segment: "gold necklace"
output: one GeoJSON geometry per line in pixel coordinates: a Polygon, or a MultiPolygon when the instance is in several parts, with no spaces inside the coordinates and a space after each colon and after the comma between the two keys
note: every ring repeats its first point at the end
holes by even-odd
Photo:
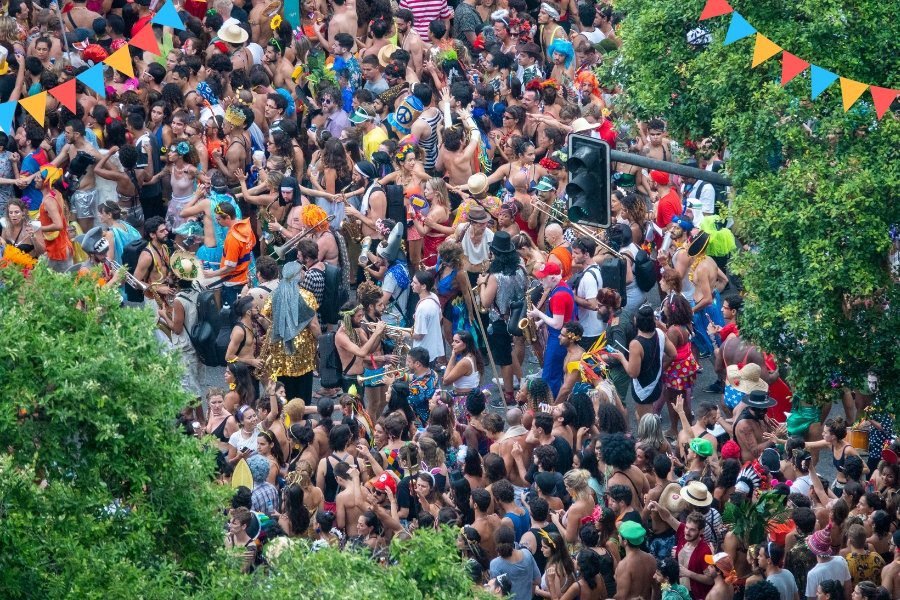
{"type": "Polygon", "coordinates": [[[694,258],[692,263],[689,269],[688,278],[689,276],[689,281],[694,282],[695,271],[698,265],[702,262],[705,257],[705,253],[701,253],[696,257],[694,258]]]}

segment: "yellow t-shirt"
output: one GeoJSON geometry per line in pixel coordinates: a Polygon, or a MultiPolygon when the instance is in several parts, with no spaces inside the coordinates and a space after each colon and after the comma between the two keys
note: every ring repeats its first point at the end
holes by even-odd
{"type": "Polygon", "coordinates": [[[378,149],[381,144],[388,139],[386,131],[380,126],[375,126],[374,128],[363,136],[363,150],[366,160],[372,160],[372,156],[378,149]]]}

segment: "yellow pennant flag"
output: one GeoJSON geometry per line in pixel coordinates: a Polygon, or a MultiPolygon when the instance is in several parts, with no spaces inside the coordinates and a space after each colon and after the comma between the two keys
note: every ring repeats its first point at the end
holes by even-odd
{"type": "Polygon", "coordinates": [[[45,91],[20,100],[19,103],[43,128],[45,121],[46,105],[46,101],[48,93],[45,91]]]}
{"type": "Polygon", "coordinates": [[[841,77],[840,76],[841,95],[842,93],[843,107],[845,112],[849,110],[870,85],[863,83],[841,77]]]}
{"type": "Polygon", "coordinates": [[[108,57],[103,62],[130,78],[135,76],[131,57],[128,45],[124,45],[108,57]]]}
{"type": "Polygon", "coordinates": [[[751,67],[754,68],[782,51],[782,48],[758,32],[756,36],[752,63],[751,67]]]}

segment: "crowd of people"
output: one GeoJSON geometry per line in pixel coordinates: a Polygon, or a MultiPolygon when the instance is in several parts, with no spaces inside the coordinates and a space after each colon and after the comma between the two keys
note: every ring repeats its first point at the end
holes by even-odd
{"type": "MultiPolygon", "coordinates": [[[[121,294],[123,310],[154,311],[159,343],[184,363],[183,387],[198,400],[181,415],[187,433],[217,440],[220,478],[237,489],[224,521],[226,544],[242,553],[244,571],[261,570],[277,554],[326,547],[365,553],[390,569],[390,542],[428,528],[455,527],[460,557],[476,585],[518,599],[900,599],[900,469],[892,416],[878,409],[877,390],[847,383],[841,416],[792,398],[776,358],[741,335],[742,288],[728,266],[738,247],[727,217],[729,190],[710,181],[671,174],[673,162],[711,173],[724,169],[729,149],[718,139],[675,141],[662,117],[640,122],[616,104],[621,88],[598,78],[599,66],[621,45],[616,26],[623,17],[610,2],[505,0],[302,0],[299,24],[287,22],[280,3],[187,0],[177,5],[185,29],[154,26],[162,57],[131,47],[135,78],[107,69],[105,95],[78,83],[75,112],[48,95],[46,124],[19,110],[10,132],[0,132],[0,248],[29,267],[40,261],[58,272],[97,274],[99,284],[121,294]],[[600,139],[614,149],[658,161],[656,170],[614,161],[608,228],[569,222],[567,143],[576,136],[600,139]],[[833,457],[834,482],[824,481],[816,468],[821,450],[833,457]],[[225,366],[221,386],[206,388],[203,369],[225,366]],[[701,370],[716,374],[701,402],[694,395],[701,370]]],[[[0,22],[0,101],[17,100],[55,87],[109,57],[153,19],[152,1],[73,0],[60,8],[41,0],[12,0],[0,22]]]]}

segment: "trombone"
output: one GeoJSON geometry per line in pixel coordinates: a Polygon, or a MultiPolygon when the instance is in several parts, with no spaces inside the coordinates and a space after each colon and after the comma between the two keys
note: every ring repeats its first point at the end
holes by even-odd
{"type": "Polygon", "coordinates": [[[296,247],[297,244],[304,238],[313,232],[320,225],[326,222],[331,222],[336,216],[331,215],[310,226],[304,231],[295,235],[280,246],[274,246],[273,249],[279,260],[284,260],[286,254],[296,247]]]}
{"type": "Polygon", "coordinates": [[[582,225],[570,221],[567,216],[560,218],[560,211],[535,198],[532,201],[532,207],[545,215],[549,218],[561,221],[563,228],[569,227],[577,233],[577,234],[591,238],[597,245],[602,247],[619,259],[623,258],[622,254],[615,250],[602,240],[597,232],[593,231],[582,225]]]}
{"type": "Polygon", "coordinates": [[[376,380],[382,380],[386,377],[391,377],[406,376],[408,369],[404,367],[405,368],[396,368],[384,371],[383,373],[378,373],[366,376],[358,375],[356,379],[359,385],[376,385],[382,382],[376,380]]]}

